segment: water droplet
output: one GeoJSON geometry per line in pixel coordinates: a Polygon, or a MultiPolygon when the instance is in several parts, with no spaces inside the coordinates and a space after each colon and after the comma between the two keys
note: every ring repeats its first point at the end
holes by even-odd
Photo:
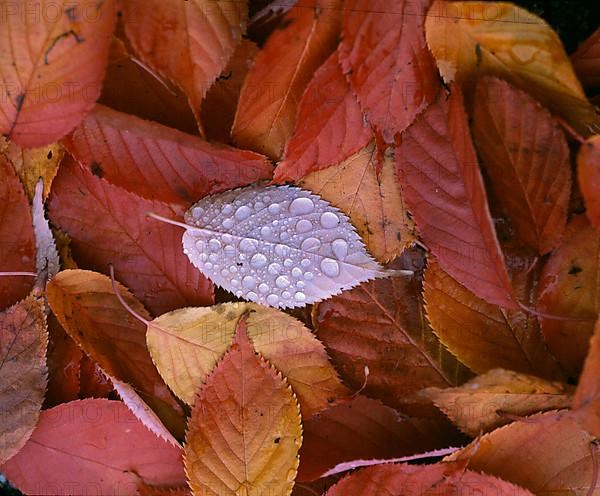
{"type": "Polygon", "coordinates": [[[271,305],[275,305],[278,303],[279,299],[277,295],[275,294],[269,294],[266,299],[267,303],[271,305]]]}
{"type": "Polygon", "coordinates": [[[237,297],[241,297],[243,293],[241,290],[237,290],[235,293],[235,294],[237,297]]]}
{"type": "Polygon", "coordinates": [[[332,243],[332,249],[333,253],[339,260],[343,260],[347,256],[348,250],[348,243],[343,239],[335,239],[332,243]]]}
{"type": "Polygon", "coordinates": [[[233,206],[229,204],[226,204],[222,209],[222,213],[226,215],[230,215],[233,211],[233,206]]]}
{"type": "Polygon", "coordinates": [[[278,277],[277,277],[275,281],[276,286],[283,289],[284,288],[288,287],[290,285],[290,281],[288,277],[283,275],[278,277]]]}
{"type": "Polygon", "coordinates": [[[233,287],[236,287],[240,285],[238,284],[240,284],[238,279],[233,278],[230,282],[233,287]]]}
{"type": "Polygon", "coordinates": [[[205,268],[210,270],[211,268],[212,270],[213,264],[210,262],[206,262],[205,264],[205,268]]]}
{"type": "Polygon", "coordinates": [[[258,299],[258,295],[255,292],[251,291],[246,294],[246,298],[251,301],[255,301],[258,299]]]}
{"type": "Polygon", "coordinates": [[[294,267],[291,272],[292,276],[298,278],[296,277],[301,277],[303,273],[301,269],[297,267],[294,267]]]}
{"type": "Polygon", "coordinates": [[[282,294],[282,298],[287,299],[289,299],[291,295],[288,291],[284,291],[282,294]]]}
{"type": "Polygon", "coordinates": [[[308,220],[304,219],[300,219],[296,224],[295,228],[297,233],[304,233],[309,231],[312,230],[312,223],[308,220]]]}
{"type": "Polygon", "coordinates": [[[238,271],[238,268],[236,266],[233,266],[229,267],[230,272],[235,273],[239,272],[238,271]]]}
{"type": "Polygon", "coordinates": [[[273,275],[276,275],[280,273],[282,269],[281,265],[277,263],[271,263],[268,268],[268,272],[273,275]]]}
{"type": "Polygon", "coordinates": [[[204,211],[204,209],[200,207],[197,206],[192,209],[192,215],[194,219],[198,220],[203,215],[204,211]]]}
{"type": "Polygon", "coordinates": [[[197,240],[195,243],[195,245],[198,250],[202,252],[206,250],[206,245],[204,240],[197,240]]]}
{"type": "Polygon", "coordinates": [[[287,231],[283,231],[282,233],[281,231],[280,237],[281,241],[287,241],[290,239],[290,235],[287,231]]]}
{"type": "Polygon", "coordinates": [[[248,206],[244,205],[241,205],[236,211],[234,215],[235,218],[239,221],[243,220],[250,216],[252,212],[252,211],[248,206]]]}
{"type": "Polygon", "coordinates": [[[206,253],[200,253],[198,257],[199,257],[200,262],[206,262],[208,259],[208,254],[206,253]]]}
{"type": "Polygon", "coordinates": [[[269,204],[268,210],[270,214],[275,215],[279,214],[279,213],[281,209],[280,205],[278,203],[274,203],[270,205],[269,204]]]}
{"type": "Polygon", "coordinates": [[[293,261],[290,259],[285,259],[284,262],[284,267],[288,268],[292,266],[293,265],[293,261]]]}
{"type": "Polygon", "coordinates": [[[221,270],[221,274],[223,277],[227,277],[229,275],[229,271],[225,268],[221,270]]]}
{"type": "Polygon", "coordinates": [[[258,211],[262,210],[265,206],[265,204],[259,201],[257,201],[254,206],[254,210],[257,211],[258,211]]]}
{"type": "Polygon", "coordinates": [[[265,255],[261,253],[257,253],[252,256],[252,257],[250,261],[251,266],[255,268],[260,268],[266,265],[267,263],[267,259],[265,255]]]}
{"type": "Polygon", "coordinates": [[[335,277],[340,273],[340,268],[338,262],[330,258],[325,258],[321,260],[320,265],[321,269],[326,276],[331,277],[335,277]]]}
{"type": "Polygon", "coordinates": [[[240,241],[239,247],[240,251],[247,252],[253,252],[257,250],[257,244],[256,240],[248,238],[245,238],[240,241]]]}
{"type": "Polygon", "coordinates": [[[277,244],[274,250],[276,255],[282,257],[283,257],[287,254],[288,248],[286,245],[281,244],[277,244]]]}
{"type": "Polygon", "coordinates": [[[267,238],[271,237],[272,233],[272,229],[271,228],[267,226],[263,226],[260,231],[262,236],[266,238],[267,238]]]}
{"type": "Polygon", "coordinates": [[[217,263],[219,260],[219,258],[217,254],[215,253],[213,253],[209,255],[208,259],[213,263],[217,263]]]}
{"type": "Polygon", "coordinates": [[[223,252],[224,251],[226,257],[234,257],[236,253],[236,250],[234,246],[228,245],[224,248],[223,252]]]}
{"type": "Polygon", "coordinates": [[[308,237],[302,242],[301,246],[301,250],[306,251],[313,252],[317,251],[320,247],[321,246],[321,242],[316,238],[312,237],[308,237]]]}
{"type": "Polygon", "coordinates": [[[279,221],[278,220],[274,220],[273,222],[272,220],[272,224],[273,226],[277,226],[279,225],[279,221]]]}
{"type": "Polygon", "coordinates": [[[304,302],[306,299],[306,297],[304,293],[300,292],[296,292],[294,295],[294,299],[299,302],[304,302]]]}
{"type": "Polygon", "coordinates": [[[309,280],[313,279],[313,273],[309,271],[304,274],[304,278],[307,280],[309,280]]]}
{"type": "Polygon", "coordinates": [[[269,286],[265,283],[260,283],[258,287],[259,292],[265,294],[263,293],[267,293],[269,290],[269,286]]]}
{"type": "Polygon", "coordinates": [[[242,280],[242,286],[245,288],[250,289],[254,288],[256,284],[256,279],[252,276],[244,276],[242,280]]]}
{"type": "Polygon", "coordinates": [[[335,228],[339,222],[339,219],[337,215],[331,212],[326,212],[322,214],[320,218],[320,222],[323,228],[330,229],[335,228]]]}
{"type": "Polygon", "coordinates": [[[310,259],[305,258],[301,260],[301,266],[305,268],[309,267],[311,264],[311,263],[310,259]]]}
{"type": "Polygon", "coordinates": [[[313,201],[309,198],[304,197],[300,197],[293,200],[290,205],[289,210],[291,215],[300,215],[307,214],[313,211],[314,205],[313,201]]]}
{"type": "Polygon", "coordinates": [[[234,226],[234,222],[233,219],[229,218],[227,218],[222,221],[222,226],[226,229],[230,229],[234,226]]]}
{"type": "Polygon", "coordinates": [[[302,289],[306,286],[306,283],[304,281],[300,280],[301,281],[297,281],[296,286],[297,288],[302,289]]]}
{"type": "Polygon", "coordinates": [[[227,244],[228,244],[232,243],[233,239],[232,235],[228,233],[224,233],[221,237],[222,241],[227,244]]]}
{"type": "Polygon", "coordinates": [[[209,247],[211,251],[216,252],[220,250],[221,248],[221,243],[219,240],[215,239],[211,239],[208,243],[209,247]]]}

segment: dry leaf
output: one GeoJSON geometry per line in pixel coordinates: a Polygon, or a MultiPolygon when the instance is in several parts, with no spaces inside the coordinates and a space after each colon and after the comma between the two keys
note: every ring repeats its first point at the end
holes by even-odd
{"type": "Polygon", "coordinates": [[[600,28],[598,28],[587,40],[583,42],[571,56],[571,62],[576,73],[584,87],[595,88],[600,87],[600,28]]]}
{"type": "Polygon", "coordinates": [[[600,191],[600,134],[590,138],[581,145],[577,158],[578,176],[578,182],[586,207],[586,214],[589,220],[596,230],[600,232],[600,199],[597,192],[600,191]]]}

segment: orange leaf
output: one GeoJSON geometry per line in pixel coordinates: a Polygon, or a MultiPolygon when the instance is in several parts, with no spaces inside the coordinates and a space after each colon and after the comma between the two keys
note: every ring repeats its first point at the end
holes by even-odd
{"type": "MultiPolygon", "coordinates": [[[[145,343],[145,326],[130,315],[120,303],[113,291],[110,279],[103,275],[85,270],[65,270],[56,275],[47,285],[47,296],[49,305],[63,327],[71,337],[101,368],[105,373],[121,381],[131,384],[139,394],[158,414],[175,435],[182,437],[184,427],[183,412],[156,370],[145,343]]],[[[120,286],[120,292],[129,305],[146,318],[150,318],[141,304],[124,288],[120,286]]]]}
{"type": "Polygon", "coordinates": [[[464,471],[462,463],[439,463],[432,465],[419,466],[404,464],[386,464],[373,466],[353,473],[343,479],[327,491],[324,496],[369,496],[377,494],[417,494],[421,495],[430,494],[466,494],[475,491],[482,494],[493,494],[499,496],[533,496],[530,492],[491,476],[470,471],[464,471]]]}
{"type": "Polygon", "coordinates": [[[466,369],[443,347],[427,324],[419,302],[420,285],[416,278],[392,277],[366,283],[314,306],[313,319],[317,334],[327,348],[337,369],[356,391],[366,382],[365,393],[380,399],[390,405],[401,408],[408,394],[424,387],[433,386],[447,387],[459,384],[469,375],[466,369]],[[365,378],[365,366],[370,372],[365,378]]]}
{"type": "Polygon", "coordinates": [[[520,238],[525,243],[542,255],[552,250],[558,243],[566,225],[568,204],[571,188],[571,171],[569,149],[563,132],[551,114],[526,93],[497,78],[482,78],[476,87],[473,123],[473,131],[476,144],[500,204],[508,214],[520,238]]]}
{"type": "Polygon", "coordinates": [[[232,131],[234,142],[243,147],[261,152],[275,160],[280,157],[294,129],[298,105],[304,91],[314,72],[326,59],[335,48],[340,28],[339,13],[341,9],[341,0],[299,0],[287,14],[281,24],[282,28],[275,31],[268,39],[263,48],[256,57],[242,89],[232,131]]]}
{"type": "Polygon", "coordinates": [[[126,46],[120,39],[114,37],[111,44],[108,64],[101,94],[98,102],[121,112],[135,115],[144,119],[151,120],[162,124],[194,135],[198,135],[198,126],[186,96],[177,87],[172,87],[158,77],[131,55],[126,46]]]}
{"type": "Polygon", "coordinates": [[[193,202],[207,195],[246,185],[259,180],[271,178],[272,168],[264,157],[253,152],[237,149],[223,145],[211,144],[197,137],[100,106],[97,106],[64,142],[67,149],[79,163],[98,177],[102,177],[111,183],[149,199],[186,204],[193,202]]]}
{"type": "Polygon", "coordinates": [[[600,28],[598,28],[587,40],[583,42],[571,56],[571,60],[574,69],[579,79],[585,87],[594,88],[600,87],[600,28]]]}
{"type": "Polygon", "coordinates": [[[418,117],[414,122],[401,136],[401,143],[396,151],[397,163],[397,175],[403,190],[403,197],[427,246],[439,261],[443,269],[476,294],[487,301],[508,308],[517,308],[502,254],[488,207],[485,189],[470,136],[461,94],[454,85],[448,99],[441,93],[439,100],[418,117]]]}
{"type": "Polygon", "coordinates": [[[577,158],[578,174],[578,183],[585,202],[586,210],[586,214],[589,220],[596,229],[600,232],[600,198],[598,194],[600,190],[600,134],[590,138],[582,144],[579,150],[577,158]]]}
{"type": "Polygon", "coordinates": [[[0,406],[3,420],[0,424],[0,464],[12,457],[24,446],[36,426],[42,406],[47,384],[46,354],[48,342],[48,337],[43,302],[30,296],[0,314],[0,406]]]}
{"type": "Polygon", "coordinates": [[[510,311],[484,301],[465,288],[442,269],[435,259],[429,257],[424,284],[424,296],[428,320],[442,343],[463,363],[479,374],[498,367],[509,369],[524,373],[537,374],[549,378],[563,378],[563,374],[547,349],[534,317],[525,316],[519,311],[510,311]]]}
{"type": "Polygon", "coordinates": [[[190,486],[194,494],[265,494],[265,491],[284,496],[291,494],[298,465],[298,451],[302,442],[301,420],[297,400],[286,382],[260,354],[256,353],[246,334],[246,323],[240,321],[234,343],[199,390],[188,426],[185,449],[185,464],[190,486]]]}
{"type": "Polygon", "coordinates": [[[53,223],[72,237],[71,245],[74,257],[82,267],[107,272],[109,262],[114,264],[117,278],[129,287],[151,312],[158,314],[183,306],[211,304],[213,300],[212,285],[196,268],[192,266],[183,252],[181,244],[181,233],[179,229],[147,218],[146,214],[150,211],[169,217],[184,213],[164,203],[143,199],[92,175],[70,160],[62,162],[49,202],[49,216],[53,223]]]}
{"type": "Polygon", "coordinates": [[[371,129],[366,123],[359,105],[346,80],[338,63],[338,54],[336,50],[316,72],[304,92],[298,108],[298,116],[294,132],[287,144],[283,161],[275,168],[274,177],[275,182],[295,181],[311,173],[337,164],[367,145],[372,136],[371,129]]]}
{"type": "Polygon", "coordinates": [[[183,89],[187,96],[191,107],[199,123],[201,102],[209,88],[226,66],[246,28],[248,11],[247,0],[239,0],[235,1],[191,0],[184,3],[174,0],[148,0],[142,5],[135,0],[124,0],[123,5],[126,36],[141,60],[151,68],[183,89]]]}
{"type": "Polygon", "coordinates": [[[39,423],[30,440],[21,451],[0,469],[19,489],[27,494],[51,495],[96,494],[135,494],[138,481],[157,486],[180,486],[186,484],[181,455],[181,449],[163,441],[147,430],[121,402],[101,399],[89,399],[63,404],[43,412],[39,423]]]}
{"type": "Polygon", "coordinates": [[[567,412],[548,412],[539,414],[497,429],[473,442],[474,448],[470,445],[448,457],[449,460],[459,459],[466,452],[470,469],[496,476],[525,488],[539,496],[550,496],[560,494],[582,496],[596,494],[597,488],[592,486],[596,481],[597,462],[594,462],[594,437],[584,431],[567,412]]]}
{"type": "Polygon", "coordinates": [[[39,147],[52,143],[69,132],[93,106],[99,95],[108,55],[109,46],[116,19],[114,0],[106,0],[102,2],[73,2],[41,0],[34,4],[16,3],[10,5],[15,9],[5,9],[4,29],[0,30],[0,80],[7,94],[0,102],[0,132],[23,147],[39,147]]]}
{"type": "Polygon", "coordinates": [[[388,143],[393,143],[396,134],[407,128],[415,118],[437,96],[439,84],[434,61],[426,45],[424,33],[424,19],[430,0],[415,3],[408,0],[347,0],[344,4],[344,14],[340,58],[344,71],[366,114],[369,121],[388,143]]]}
{"type": "Polygon", "coordinates": [[[432,400],[462,431],[473,437],[511,422],[515,416],[523,417],[537,412],[570,407],[572,387],[558,382],[550,382],[533,376],[502,369],[492,369],[484,374],[476,377],[459,387],[446,389],[430,388],[423,390],[420,395],[432,400]]]}
{"type": "Polygon", "coordinates": [[[541,274],[538,290],[538,310],[567,319],[566,321],[547,318],[539,318],[543,335],[550,349],[564,368],[575,378],[580,372],[589,346],[589,341],[593,333],[594,323],[600,310],[599,298],[600,284],[599,274],[600,238],[583,214],[572,218],[566,229],[563,242],[547,261],[541,274]]]}
{"type": "MultiPolygon", "coordinates": [[[[35,243],[31,210],[21,182],[9,162],[0,153],[0,272],[24,271],[29,272],[35,271],[35,243]]],[[[25,276],[2,276],[0,280],[0,309],[10,306],[28,295],[33,285],[33,278],[25,276]]]]}
{"type": "Polygon", "coordinates": [[[600,383],[599,379],[600,375],[600,321],[596,321],[594,334],[590,342],[590,347],[575,394],[572,407],[574,411],[573,414],[584,428],[588,432],[597,438],[600,437],[600,383]]]}

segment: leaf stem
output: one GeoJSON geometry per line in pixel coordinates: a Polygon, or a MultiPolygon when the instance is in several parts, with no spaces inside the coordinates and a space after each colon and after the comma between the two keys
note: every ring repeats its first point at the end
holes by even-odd
{"type": "Polygon", "coordinates": [[[134,317],[147,326],[149,326],[150,322],[133,309],[124,299],[120,293],[116,283],[114,272],[114,268],[112,264],[109,264],[110,275],[112,287],[114,292],[122,306],[134,317]]]}
{"type": "Polygon", "coordinates": [[[26,276],[37,277],[37,274],[33,272],[20,272],[16,271],[18,272],[0,272],[0,276],[26,276]]]}

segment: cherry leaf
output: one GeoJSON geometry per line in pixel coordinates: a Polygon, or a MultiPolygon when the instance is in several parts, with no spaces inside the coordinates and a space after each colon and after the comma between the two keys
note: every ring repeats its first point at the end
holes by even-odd
{"type": "Polygon", "coordinates": [[[578,153],[577,160],[578,171],[577,169],[579,187],[584,198],[586,209],[586,214],[592,225],[600,232],[600,198],[598,194],[600,187],[600,135],[595,135],[582,144],[578,153]]]}
{"type": "Polygon", "coordinates": [[[583,42],[571,56],[571,61],[574,69],[581,82],[585,87],[594,88],[600,87],[600,28],[598,28],[587,40],[583,42]]]}
{"type": "Polygon", "coordinates": [[[379,277],[386,277],[389,273],[371,257],[353,226],[342,212],[311,192],[297,187],[255,185],[204,198],[186,212],[185,221],[188,226],[183,236],[184,251],[196,267],[216,284],[245,299],[269,306],[285,308],[303,306],[329,297],[364,281],[379,277]]]}

